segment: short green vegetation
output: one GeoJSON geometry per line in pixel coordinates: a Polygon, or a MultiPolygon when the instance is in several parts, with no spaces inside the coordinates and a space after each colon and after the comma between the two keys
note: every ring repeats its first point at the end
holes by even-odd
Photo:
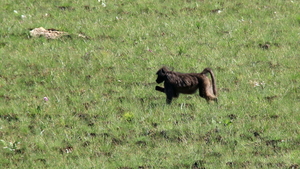
{"type": "Polygon", "coordinates": [[[300,168],[300,12],[300,2],[296,0],[255,0],[251,1],[205,0],[97,0],[84,1],[72,0],[36,1],[28,0],[18,1],[2,0],[0,7],[0,142],[0,168],[117,168],[121,169],[174,168],[300,168]],[[165,65],[179,72],[200,72],[206,67],[211,67],[216,75],[219,94],[219,104],[209,104],[197,95],[182,95],[170,105],[166,105],[164,93],[155,91],[156,70],[165,65]],[[40,27],[68,32],[70,34],[57,39],[48,39],[44,37],[31,37],[29,30],[40,27]]]}

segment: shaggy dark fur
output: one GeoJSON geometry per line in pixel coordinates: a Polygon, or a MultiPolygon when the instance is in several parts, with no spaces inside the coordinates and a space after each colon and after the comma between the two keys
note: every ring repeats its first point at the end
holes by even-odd
{"type": "Polygon", "coordinates": [[[198,88],[199,90],[199,95],[207,100],[207,102],[211,101],[212,100],[216,102],[217,102],[217,94],[215,81],[215,77],[211,69],[210,68],[206,68],[200,73],[181,73],[168,70],[166,67],[163,67],[157,71],[157,77],[156,81],[158,84],[164,82],[164,88],[158,86],[157,85],[155,89],[166,94],[167,98],[166,100],[167,104],[171,104],[173,98],[175,98],[179,97],[179,93],[188,94],[192,94],[196,92],[198,88]],[[208,72],[211,76],[212,82],[210,80],[206,75],[208,72]]]}

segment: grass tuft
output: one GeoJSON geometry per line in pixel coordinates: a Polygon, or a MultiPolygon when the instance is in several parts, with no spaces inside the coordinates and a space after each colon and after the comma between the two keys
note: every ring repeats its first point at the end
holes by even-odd
{"type": "Polygon", "coordinates": [[[1,2],[0,53],[0,152],[2,156],[0,163],[1,168],[79,168],[245,168],[299,168],[299,121],[300,83],[299,62],[299,15],[300,1],[241,1],[237,2],[220,0],[205,1],[153,0],[124,1],[95,0],[88,3],[77,1],[72,2],[64,0],[52,2],[33,1],[25,0],[17,3],[6,0],[1,2]],[[178,72],[200,72],[206,67],[211,67],[216,75],[219,98],[219,104],[209,104],[197,95],[182,95],[170,105],[165,105],[165,95],[154,90],[156,77],[155,72],[162,66],[167,66],[178,72]],[[44,37],[31,37],[29,31],[40,27],[67,32],[69,35],[56,39],[48,39],[44,37]]]}

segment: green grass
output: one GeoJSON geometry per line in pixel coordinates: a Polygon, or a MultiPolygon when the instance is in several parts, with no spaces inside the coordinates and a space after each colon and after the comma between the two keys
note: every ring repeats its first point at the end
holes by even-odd
{"type": "Polygon", "coordinates": [[[32,1],[28,0],[12,2],[4,0],[0,8],[0,55],[0,152],[2,156],[0,163],[0,168],[194,168],[299,168],[300,144],[300,92],[299,13],[300,3],[296,1],[244,1],[234,2],[222,0],[202,1],[177,0],[97,1],[84,2],[78,1],[32,1]],[[209,104],[197,95],[182,95],[169,106],[165,104],[165,95],[155,91],[155,73],[163,64],[181,72],[200,72],[206,67],[211,67],[216,74],[219,93],[219,104],[209,104]],[[54,40],[30,37],[28,29],[37,27],[52,28],[68,32],[72,36],[54,40]],[[88,39],[78,37],[79,32],[85,34],[88,39]],[[270,44],[270,48],[262,49],[260,45],[270,44]]]}

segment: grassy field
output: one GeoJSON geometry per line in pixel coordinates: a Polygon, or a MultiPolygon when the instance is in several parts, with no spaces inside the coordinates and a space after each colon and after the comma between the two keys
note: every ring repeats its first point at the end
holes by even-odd
{"type": "Polygon", "coordinates": [[[0,61],[0,168],[118,168],[122,169],[143,168],[300,168],[300,54],[299,50],[300,40],[300,2],[296,0],[255,0],[251,1],[203,0],[95,0],[87,2],[74,0],[36,1],[27,0],[19,1],[2,0],[0,8],[0,61]],[[207,104],[205,100],[197,95],[182,95],[170,105],[165,105],[165,95],[154,90],[157,70],[164,65],[180,72],[200,72],[206,67],[210,67],[216,72],[219,104],[207,104]],[[67,32],[71,35],[57,39],[32,38],[29,33],[30,29],[38,27],[52,28],[67,32]],[[77,37],[83,33],[87,38],[77,37]]]}

